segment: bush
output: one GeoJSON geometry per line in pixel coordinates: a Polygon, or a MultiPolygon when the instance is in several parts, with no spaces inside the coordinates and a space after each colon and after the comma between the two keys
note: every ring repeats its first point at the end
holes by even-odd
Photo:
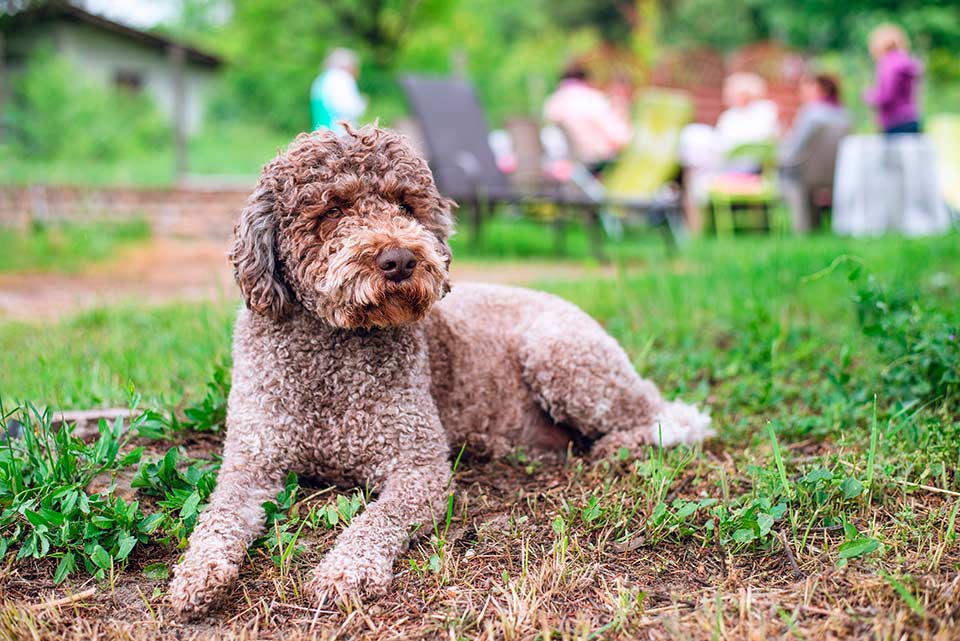
{"type": "Polygon", "coordinates": [[[50,50],[39,49],[29,58],[23,72],[12,78],[12,98],[6,116],[10,132],[8,153],[44,160],[95,161],[115,161],[170,145],[171,134],[168,126],[148,97],[111,87],[104,87],[87,78],[68,61],[55,56],[50,50]]]}

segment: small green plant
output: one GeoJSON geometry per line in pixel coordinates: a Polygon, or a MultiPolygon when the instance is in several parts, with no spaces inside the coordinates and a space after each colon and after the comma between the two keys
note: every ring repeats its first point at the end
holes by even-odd
{"type": "Polygon", "coordinates": [[[844,521],[843,526],[845,541],[838,547],[837,551],[839,560],[838,565],[842,566],[846,564],[849,559],[862,557],[874,552],[880,547],[880,543],[878,539],[871,537],[862,535],[851,523],[844,521]]]}
{"type": "Polygon", "coordinates": [[[197,518],[214,488],[219,467],[219,462],[207,463],[193,462],[182,473],[178,468],[181,458],[177,448],[171,447],[162,458],[142,464],[131,485],[148,495],[159,497],[158,506],[161,512],[151,515],[153,526],[166,534],[164,539],[172,540],[183,546],[196,524],[197,518]]]}
{"type": "Polygon", "coordinates": [[[95,578],[102,579],[122,567],[137,544],[146,542],[158,523],[155,515],[145,516],[138,501],[128,502],[116,495],[112,480],[102,492],[95,492],[90,489],[95,480],[138,464],[144,451],[138,447],[122,455],[132,430],[125,431],[123,419],[118,418],[112,425],[100,420],[98,440],[89,444],[73,435],[73,425],[54,427],[50,412],[29,405],[8,414],[0,408],[0,420],[8,433],[0,450],[0,556],[16,549],[16,559],[56,557],[59,561],[53,579],[58,584],[81,566],[95,578]],[[8,435],[18,430],[19,438],[8,435]]]}
{"type": "Polygon", "coordinates": [[[755,546],[766,546],[773,540],[773,527],[787,512],[787,502],[775,502],[770,498],[765,496],[756,498],[743,497],[730,503],[719,503],[710,511],[711,517],[705,524],[706,531],[713,534],[721,546],[728,546],[736,550],[740,550],[755,546]]]}
{"type": "Polygon", "coordinates": [[[158,439],[171,438],[182,431],[207,432],[218,432],[225,428],[227,404],[231,384],[229,371],[224,363],[218,363],[214,368],[211,378],[207,383],[205,395],[200,401],[187,405],[183,410],[183,419],[173,410],[163,413],[156,410],[147,410],[139,427],[139,434],[147,438],[158,439]]]}
{"type": "Polygon", "coordinates": [[[874,276],[863,277],[858,269],[851,277],[858,285],[855,301],[861,331],[873,340],[878,351],[889,363],[879,372],[885,395],[891,396],[904,404],[930,402],[941,402],[955,410],[960,407],[960,326],[957,319],[920,300],[914,292],[896,291],[883,287],[874,276]]]}

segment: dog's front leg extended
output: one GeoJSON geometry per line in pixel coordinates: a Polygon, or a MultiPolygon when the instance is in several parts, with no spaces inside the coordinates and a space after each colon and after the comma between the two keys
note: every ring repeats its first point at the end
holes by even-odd
{"type": "Polygon", "coordinates": [[[182,562],[174,568],[174,576],[169,588],[169,599],[177,613],[187,617],[202,614],[225,593],[236,578],[248,546],[264,527],[265,513],[262,504],[275,498],[283,486],[284,471],[274,458],[255,453],[259,448],[245,441],[241,431],[231,426],[224,449],[224,461],[208,506],[199,516],[198,523],[189,540],[189,547],[182,562]]]}
{"type": "MultiPolygon", "coordinates": [[[[445,503],[450,474],[449,463],[444,455],[430,460],[406,461],[394,472],[387,476],[378,499],[370,504],[364,512],[358,516],[338,538],[334,547],[314,570],[305,592],[318,605],[346,599],[352,596],[377,596],[385,593],[393,577],[392,568],[394,562],[404,548],[412,527],[418,524],[429,528],[445,503]]],[[[445,445],[438,445],[437,449],[445,453],[445,445]]]]}

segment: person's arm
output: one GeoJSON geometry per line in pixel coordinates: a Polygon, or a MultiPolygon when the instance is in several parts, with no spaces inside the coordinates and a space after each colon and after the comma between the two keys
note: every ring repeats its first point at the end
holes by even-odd
{"type": "Polygon", "coordinates": [[[793,125],[778,147],[777,154],[778,167],[789,167],[797,165],[800,160],[800,156],[810,138],[815,130],[815,119],[810,107],[804,107],[798,112],[793,125]]]}
{"type": "Polygon", "coordinates": [[[892,101],[895,97],[895,84],[896,69],[895,65],[881,61],[878,65],[876,83],[874,87],[866,91],[864,95],[865,101],[870,105],[876,107],[884,106],[892,101]]]}

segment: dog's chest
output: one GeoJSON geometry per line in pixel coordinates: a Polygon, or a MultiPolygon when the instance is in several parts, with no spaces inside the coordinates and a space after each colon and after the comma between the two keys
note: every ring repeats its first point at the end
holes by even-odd
{"type": "Polygon", "coordinates": [[[406,447],[422,437],[429,398],[429,377],[424,339],[411,330],[367,333],[298,331],[276,336],[273,352],[275,367],[263,370],[266,386],[277,391],[276,402],[288,416],[294,432],[287,444],[301,473],[343,483],[376,482],[394,466],[406,447]]]}

